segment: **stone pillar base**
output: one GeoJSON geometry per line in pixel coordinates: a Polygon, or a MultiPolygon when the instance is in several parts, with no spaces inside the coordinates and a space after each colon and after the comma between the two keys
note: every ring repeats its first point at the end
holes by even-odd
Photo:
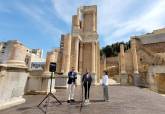
{"type": "MultiPolygon", "coordinates": [[[[49,93],[50,89],[50,87],[51,77],[49,76],[31,76],[27,78],[29,79],[28,80],[26,88],[26,94],[45,94],[49,93]]],[[[53,78],[52,81],[52,88],[51,86],[52,90],[51,89],[52,93],[56,92],[55,87],[55,78],[53,78]]]]}
{"type": "Polygon", "coordinates": [[[8,60],[7,63],[10,67],[12,65],[17,66],[21,66],[25,67],[26,66],[24,61],[12,60],[8,60]]]}
{"type": "Polygon", "coordinates": [[[44,71],[42,75],[45,76],[50,76],[51,74],[51,72],[47,71],[45,71],[45,73],[44,71]]]}
{"type": "Polygon", "coordinates": [[[136,86],[140,86],[140,75],[135,73],[133,75],[133,84],[136,86]]]}
{"type": "Polygon", "coordinates": [[[120,84],[120,75],[115,75],[114,77],[118,84],[119,82],[120,84]]]}
{"type": "Polygon", "coordinates": [[[129,85],[128,82],[128,75],[126,74],[120,74],[120,84],[123,85],[129,85]]]}
{"type": "Polygon", "coordinates": [[[22,98],[23,94],[24,96],[24,91],[27,80],[28,74],[29,76],[27,69],[27,67],[18,66],[16,65],[0,64],[0,109],[3,109],[11,107],[25,102],[25,99],[22,98]]]}
{"type": "Polygon", "coordinates": [[[68,80],[68,76],[66,75],[59,75],[55,76],[55,88],[58,89],[66,89],[68,86],[67,82],[68,80]]]}
{"type": "Polygon", "coordinates": [[[18,98],[13,98],[10,100],[3,103],[0,103],[0,110],[1,110],[15,106],[21,104],[25,102],[25,99],[21,97],[16,97],[18,98]]]}
{"type": "Polygon", "coordinates": [[[97,81],[97,75],[94,73],[91,74],[92,78],[92,84],[95,85],[99,85],[99,83],[97,81]]]}

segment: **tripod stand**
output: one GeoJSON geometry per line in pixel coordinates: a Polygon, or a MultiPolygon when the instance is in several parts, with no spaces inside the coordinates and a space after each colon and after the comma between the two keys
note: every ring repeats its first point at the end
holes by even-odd
{"type": "Polygon", "coordinates": [[[55,72],[51,72],[51,76],[50,79],[51,77],[50,86],[50,91],[49,92],[43,100],[39,103],[37,107],[42,110],[45,114],[47,113],[47,109],[50,102],[50,97],[54,98],[60,105],[62,104],[56,97],[52,92],[52,81],[54,73],[55,72]],[[43,104],[46,109],[45,110],[41,107],[39,107],[43,104]],[[45,102],[44,103],[44,101],[45,101],[45,102]]]}
{"type": "MultiPolygon", "coordinates": [[[[84,105],[85,105],[89,105],[89,101],[88,100],[88,104],[85,102],[84,101],[84,97],[83,96],[84,94],[83,89],[83,85],[85,89],[84,82],[83,80],[82,85],[82,95],[80,109],[80,113],[82,109],[84,105]]],[[[88,80],[86,83],[87,83],[87,87],[86,88],[87,91],[85,91],[87,96],[88,96],[87,98],[89,98],[88,94],[89,94],[89,90],[88,85],[89,87],[88,83],[89,84],[88,80]]],[[[86,101],[86,97],[85,99],[86,101]]]]}
{"type": "Polygon", "coordinates": [[[84,82],[82,82],[81,88],[82,86],[81,90],[82,88],[82,95],[81,93],[82,97],[81,95],[81,101],[80,112],[81,112],[84,102],[83,97],[83,93],[84,95],[83,90],[83,86],[84,82]]]}

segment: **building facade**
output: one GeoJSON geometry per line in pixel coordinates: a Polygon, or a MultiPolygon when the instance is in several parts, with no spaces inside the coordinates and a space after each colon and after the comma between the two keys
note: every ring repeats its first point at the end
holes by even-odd
{"type": "Polygon", "coordinates": [[[82,6],[84,7],[80,7],[77,11],[77,15],[73,15],[72,18],[72,29],[71,33],[63,35],[61,35],[61,42],[59,55],[58,59],[57,72],[61,72],[65,74],[67,74],[73,66],[78,73],[83,74],[87,71],[91,73],[94,76],[95,80],[95,81],[99,81],[100,69],[100,53],[98,37],[97,28],[97,6],[82,6]]]}

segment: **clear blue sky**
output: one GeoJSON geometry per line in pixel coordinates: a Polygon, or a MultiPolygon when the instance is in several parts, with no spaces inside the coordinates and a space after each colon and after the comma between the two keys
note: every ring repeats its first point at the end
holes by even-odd
{"type": "Polygon", "coordinates": [[[138,35],[150,32],[155,29],[161,28],[165,27],[165,0],[0,0],[0,41],[4,41],[17,39],[30,48],[42,48],[46,54],[46,50],[50,50],[53,48],[59,47],[60,39],[60,35],[63,33],[67,33],[71,31],[71,19],[72,15],[76,14],[77,8],[83,5],[98,5],[98,30],[100,43],[101,47],[119,41],[128,41],[131,35],[138,35]]]}

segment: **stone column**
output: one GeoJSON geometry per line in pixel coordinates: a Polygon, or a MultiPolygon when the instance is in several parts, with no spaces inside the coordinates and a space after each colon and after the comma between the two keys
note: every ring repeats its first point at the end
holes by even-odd
{"type": "Polygon", "coordinates": [[[83,67],[82,69],[83,61],[83,43],[80,43],[80,49],[79,53],[80,51],[79,58],[79,72],[82,73],[82,71],[83,67]]]}
{"type": "Polygon", "coordinates": [[[11,42],[9,48],[7,49],[11,52],[9,52],[9,57],[8,58],[10,59],[7,60],[7,64],[11,64],[16,65],[26,66],[25,63],[26,53],[27,55],[26,49],[21,43],[17,42],[11,42]]]}
{"type": "Polygon", "coordinates": [[[72,18],[72,32],[78,32],[78,31],[80,28],[80,23],[79,16],[77,15],[73,15],[72,18]]]}
{"type": "Polygon", "coordinates": [[[96,14],[97,13],[93,12],[93,31],[96,32],[96,14]]]}
{"type": "Polygon", "coordinates": [[[92,73],[96,73],[95,70],[96,72],[95,68],[96,62],[96,58],[95,60],[96,56],[95,58],[96,54],[95,52],[96,48],[96,43],[94,41],[92,44],[92,53],[91,51],[92,55],[92,68],[91,69],[92,73]]]}
{"type": "Polygon", "coordinates": [[[75,59],[74,63],[75,71],[78,72],[78,64],[79,50],[79,37],[75,37],[75,50],[74,55],[75,59]]]}
{"type": "Polygon", "coordinates": [[[131,48],[133,60],[133,64],[134,74],[138,74],[139,73],[138,70],[138,62],[137,58],[136,45],[136,40],[137,39],[133,38],[131,40],[131,48]]]}
{"type": "Polygon", "coordinates": [[[57,73],[61,73],[62,65],[62,52],[60,51],[58,52],[57,65],[57,73]]]}
{"type": "Polygon", "coordinates": [[[97,73],[98,79],[97,77],[98,81],[99,82],[101,78],[100,75],[100,50],[99,43],[97,43],[97,49],[96,47],[97,51],[97,61],[96,59],[97,63],[97,73]]]}
{"type": "Polygon", "coordinates": [[[54,52],[47,52],[46,63],[44,69],[44,74],[50,74],[49,70],[50,62],[54,62],[55,56],[54,57],[54,52]]]}
{"type": "Polygon", "coordinates": [[[63,62],[62,67],[64,70],[64,74],[67,74],[69,72],[70,68],[70,62],[71,48],[71,36],[72,35],[69,34],[65,35],[64,40],[64,45],[63,49],[64,47],[63,52],[63,62]]]}
{"type": "Polygon", "coordinates": [[[123,74],[127,73],[126,72],[125,65],[125,58],[124,49],[124,45],[122,44],[120,44],[120,71],[121,69],[120,73],[123,74]]]}

